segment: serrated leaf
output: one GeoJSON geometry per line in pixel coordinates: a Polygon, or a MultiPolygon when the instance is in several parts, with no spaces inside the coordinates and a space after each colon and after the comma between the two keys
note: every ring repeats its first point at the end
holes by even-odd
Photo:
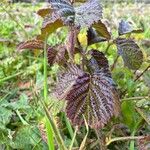
{"type": "Polygon", "coordinates": [[[48,56],[48,63],[51,67],[54,63],[58,63],[62,65],[63,65],[64,62],[65,64],[66,58],[65,60],[66,51],[67,51],[65,47],[63,46],[60,46],[56,47],[48,48],[47,54],[48,56]]]}
{"type": "Polygon", "coordinates": [[[52,9],[50,8],[41,8],[43,9],[39,9],[37,12],[38,15],[44,18],[45,17],[49,14],[53,13],[52,12],[52,9]]]}
{"type": "Polygon", "coordinates": [[[91,45],[99,42],[103,42],[107,40],[104,38],[99,37],[96,32],[93,28],[89,28],[87,32],[87,37],[88,45],[91,45]]]}
{"type": "Polygon", "coordinates": [[[141,29],[134,30],[132,24],[131,23],[127,21],[121,20],[121,23],[120,21],[118,31],[119,35],[123,35],[129,33],[140,33],[144,31],[141,29]]]}
{"type": "Polygon", "coordinates": [[[118,52],[118,54],[122,56],[124,63],[129,69],[137,70],[141,65],[143,61],[143,54],[139,47],[132,39],[118,38],[116,41],[118,52]]]}
{"type": "MultiPolygon", "coordinates": [[[[66,50],[65,46],[58,46],[50,47],[47,43],[47,52],[48,62],[51,67],[54,63],[56,63],[63,64],[65,61],[66,50]]],[[[19,44],[17,48],[18,50],[27,49],[39,49],[44,50],[44,42],[41,40],[28,40],[30,41],[23,42],[19,44]]]]}
{"type": "Polygon", "coordinates": [[[93,72],[97,72],[101,71],[101,72],[105,73],[106,76],[111,77],[111,74],[109,68],[108,61],[104,54],[101,52],[96,50],[92,50],[88,53],[90,53],[92,57],[91,58],[89,62],[90,62],[90,68],[93,69],[93,72]]]}
{"type": "Polygon", "coordinates": [[[63,26],[63,23],[59,16],[53,13],[52,15],[47,15],[44,19],[41,30],[41,34],[36,38],[40,40],[45,40],[46,37],[50,34],[54,32],[59,28],[63,26]]]}
{"type": "MultiPolygon", "coordinates": [[[[66,108],[67,112],[67,116],[69,117],[73,124],[77,125],[81,125],[85,123],[84,122],[83,115],[84,115],[87,121],[88,125],[89,125],[94,128],[101,128],[105,126],[108,122],[112,116],[117,116],[119,112],[119,108],[120,106],[119,101],[119,97],[114,85],[110,76],[106,76],[106,72],[103,72],[103,69],[92,73],[90,74],[81,70],[75,65],[69,65],[66,72],[61,75],[59,79],[59,81],[56,87],[56,91],[55,94],[58,99],[66,99],[67,101],[67,106],[66,108]]],[[[99,64],[102,64],[100,61],[99,64]]]]}
{"type": "Polygon", "coordinates": [[[44,47],[44,42],[42,40],[38,40],[34,39],[36,40],[29,40],[25,42],[21,42],[17,47],[18,50],[27,49],[43,49],[44,47]]]}
{"type": "Polygon", "coordinates": [[[13,114],[12,110],[6,108],[2,106],[1,108],[0,106],[0,123],[3,127],[3,125],[7,125],[9,122],[13,114]]]}
{"type": "Polygon", "coordinates": [[[95,28],[98,35],[107,39],[108,40],[112,39],[111,38],[111,35],[108,30],[105,24],[100,20],[99,21],[93,24],[94,29],[95,28]]]}
{"type": "Polygon", "coordinates": [[[50,4],[53,9],[55,13],[56,14],[63,20],[64,24],[70,24],[74,23],[75,13],[74,7],[72,5],[70,1],[66,0],[49,0],[50,4]]]}
{"type": "Polygon", "coordinates": [[[89,27],[95,22],[99,21],[102,17],[102,7],[99,0],[89,0],[89,1],[85,3],[80,6],[75,8],[75,25],[81,27],[89,27]]]}

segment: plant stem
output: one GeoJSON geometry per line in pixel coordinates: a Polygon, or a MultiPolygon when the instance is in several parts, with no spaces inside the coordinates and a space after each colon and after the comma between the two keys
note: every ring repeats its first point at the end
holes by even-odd
{"type": "Polygon", "coordinates": [[[47,109],[46,103],[48,100],[48,95],[47,80],[47,51],[46,46],[47,42],[47,38],[45,38],[44,51],[44,101],[41,100],[42,105],[45,111],[47,119],[48,119],[51,126],[53,130],[52,134],[53,133],[55,133],[55,135],[56,141],[57,141],[60,148],[60,149],[64,150],[68,150],[67,149],[64,144],[63,140],[55,123],[55,121],[54,121],[52,116],[49,114],[52,114],[48,112],[50,111],[47,109]]]}
{"type": "MultiPolygon", "coordinates": [[[[74,135],[73,135],[71,144],[69,148],[69,150],[72,150],[73,145],[76,140],[77,139],[75,139],[78,128],[76,125],[75,130],[74,135]]],[[[78,146],[77,145],[77,147],[78,147],[78,146]]]]}
{"type": "Polygon", "coordinates": [[[102,150],[107,150],[106,146],[104,141],[105,141],[103,136],[100,130],[99,133],[96,129],[95,132],[97,136],[99,145],[99,149],[102,150]]]}
{"type": "Polygon", "coordinates": [[[107,54],[110,47],[113,43],[109,42],[108,42],[108,44],[105,50],[105,54],[107,54]]]}
{"type": "Polygon", "coordinates": [[[71,125],[67,117],[66,118],[66,114],[64,114],[64,117],[66,124],[67,127],[70,135],[73,140],[74,137],[74,144],[77,148],[78,147],[78,143],[75,137],[74,136],[73,130],[71,125]]]}
{"type": "Polygon", "coordinates": [[[48,62],[47,57],[47,47],[46,49],[47,44],[47,40],[46,38],[44,45],[44,98],[45,104],[48,100],[48,92],[47,79],[47,60],[48,62]]]}
{"type": "Polygon", "coordinates": [[[2,79],[0,79],[0,83],[4,82],[18,76],[22,74],[24,72],[22,71],[20,72],[19,72],[10,76],[6,77],[2,79]]]}
{"type": "Polygon", "coordinates": [[[50,114],[44,102],[42,101],[41,100],[44,109],[47,117],[48,117],[49,121],[51,124],[53,131],[54,131],[56,140],[59,145],[59,147],[63,150],[67,150],[67,148],[65,146],[62,138],[56,125],[54,121],[52,116],[50,114]]]}
{"type": "Polygon", "coordinates": [[[139,76],[138,75],[134,81],[136,82],[146,71],[150,68],[150,64],[139,76]]]}
{"type": "Polygon", "coordinates": [[[117,141],[130,140],[138,140],[144,138],[146,136],[128,136],[126,137],[120,137],[114,138],[110,140],[106,143],[107,146],[111,144],[113,142],[117,141]]]}
{"type": "Polygon", "coordinates": [[[149,97],[147,96],[143,97],[145,96],[141,97],[143,96],[139,97],[133,97],[121,99],[121,101],[125,101],[136,100],[137,101],[138,100],[145,99],[149,99],[149,97]]]}
{"type": "Polygon", "coordinates": [[[116,58],[114,61],[113,65],[111,66],[111,70],[112,72],[115,67],[117,63],[119,56],[118,54],[116,58]]]}

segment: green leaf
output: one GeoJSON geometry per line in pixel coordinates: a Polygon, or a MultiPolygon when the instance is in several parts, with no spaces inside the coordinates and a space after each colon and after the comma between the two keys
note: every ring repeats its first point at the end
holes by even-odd
{"type": "Polygon", "coordinates": [[[31,135],[31,128],[28,126],[23,126],[17,130],[15,134],[15,138],[14,136],[13,141],[11,144],[12,148],[17,149],[22,149],[27,150],[32,148],[31,137],[30,139],[31,135]]]}
{"type": "Polygon", "coordinates": [[[105,24],[100,20],[99,21],[93,24],[94,29],[95,28],[98,35],[107,39],[108,40],[112,39],[111,38],[111,35],[108,30],[105,24]]]}
{"type": "Polygon", "coordinates": [[[130,69],[135,70],[139,69],[143,61],[143,54],[139,47],[132,39],[118,38],[116,41],[118,52],[118,54],[122,56],[125,66],[126,66],[130,69]]]}
{"type": "Polygon", "coordinates": [[[28,96],[26,94],[22,93],[18,101],[13,102],[1,105],[8,108],[9,108],[13,110],[23,109],[24,110],[28,110],[26,109],[30,108],[28,101],[28,96]]]}
{"type": "Polygon", "coordinates": [[[121,106],[122,115],[123,117],[123,121],[130,129],[132,132],[134,129],[138,118],[137,117],[137,115],[135,109],[134,103],[131,101],[124,101],[121,106]]]}
{"type": "MultiPolygon", "coordinates": [[[[0,108],[0,124],[4,126],[3,127],[9,123],[11,118],[13,114],[12,110],[8,109],[3,106],[1,107],[0,108]]],[[[0,127],[2,127],[1,125],[0,127]]]]}

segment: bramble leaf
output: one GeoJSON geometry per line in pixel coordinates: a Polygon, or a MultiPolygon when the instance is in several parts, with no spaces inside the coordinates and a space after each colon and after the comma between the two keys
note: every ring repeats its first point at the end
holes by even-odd
{"type": "Polygon", "coordinates": [[[139,47],[132,39],[118,38],[116,41],[117,46],[118,50],[118,54],[122,56],[124,63],[129,69],[137,70],[141,65],[143,61],[143,54],[139,47]]]}
{"type": "Polygon", "coordinates": [[[54,11],[55,15],[56,14],[63,20],[64,24],[70,24],[74,23],[75,13],[75,12],[74,8],[69,0],[49,0],[51,6],[54,11]]]}
{"type": "Polygon", "coordinates": [[[34,39],[35,40],[29,40],[25,42],[21,42],[17,47],[18,50],[27,49],[44,49],[44,42],[42,40],[38,40],[34,39]]]}
{"type": "Polygon", "coordinates": [[[111,38],[111,35],[108,30],[106,26],[103,22],[99,20],[99,21],[93,24],[94,29],[95,28],[98,35],[107,39],[108,40],[112,39],[111,38]]]}
{"type": "Polygon", "coordinates": [[[96,32],[92,27],[90,27],[87,32],[87,37],[88,45],[91,45],[99,42],[103,42],[107,40],[104,38],[99,37],[96,32]]]}
{"type": "Polygon", "coordinates": [[[54,32],[59,28],[63,26],[63,22],[62,21],[59,17],[59,16],[53,13],[51,17],[51,15],[47,15],[44,19],[41,31],[41,35],[38,36],[37,39],[44,40],[45,40],[46,37],[50,34],[54,32]]]}
{"type": "Polygon", "coordinates": [[[58,63],[61,64],[65,63],[66,59],[65,61],[65,55],[67,50],[66,49],[64,46],[59,46],[55,47],[51,47],[53,48],[49,47],[47,51],[48,61],[48,63],[51,67],[54,63],[58,63]]]}
{"type": "MultiPolygon", "coordinates": [[[[47,52],[48,62],[50,66],[54,64],[55,63],[59,63],[63,64],[64,61],[65,63],[65,59],[66,51],[67,51],[65,47],[66,46],[58,46],[50,47],[47,43],[47,52]]],[[[19,44],[17,49],[19,50],[26,49],[37,49],[44,50],[44,42],[41,40],[28,40],[30,41],[23,42],[19,44]]]]}
{"type": "Polygon", "coordinates": [[[118,31],[119,35],[123,35],[129,33],[140,33],[144,31],[141,29],[134,30],[132,24],[131,23],[127,21],[121,20],[121,23],[120,21],[118,31]]]}
{"type": "Polygon", "coordinates": [[[100,0],[89,0],[89,1],[85,3],[80,6],[75,8],[75,25],[81,27],[89,27],[95,22],[99,21],[102,17],[102,7],[99,1],[100,0]]]}
{"type": "Polygon", "coordinates": [[[43,18],[47,16],[47,15],[52,13],[52,9],[50,8],[43,8],[39,10],[38,9],[37,14],[42,17],[43,17],[43,18]]]}
{"type": "Polygon", "coordinates": [[[90,53],[92,57],[91,56],[90,62],[90,66],[92,70],[93,68],[93,72],[97,72],[101,71],[101,72],[105,73],[106,76],[111,77],[111,74],[109,68],[108,61],[104,54],[101,52],[96,50],[92,50],[88,53],[90,53]]]}
{"type": "Polygon", "coordinates": [[[90,74],[86,72],[83,71],[75,65],[69,64],[66,72],[61,74],[60,78],[59,76],[59,81],[56,87],[55,96],[59,99],[63,99],[67,100],[67,105],[66,109],[67,111],[67,115],[72,122],[72,123],[76,125],[80,125],[84,124],[84,122],[83,115],[84,115],[87,121],[88,125],[89,125],[93,128],[101,128],[108,123],[108,122],[112,116],[116,116],[119,114],[120,106],[119,101],[119,97],[114,85],[112,78],[110,77],[110,73],[107,77],[107,71],[106,73],[103,69],[105,65],[106,64],[106,68],[108,67],[108,63],[107,65],[106,62],[106,58],[102,58],[103,57],[105,56],[100,53],[98,53],[102,59],[102,62],[100,62],[101,59],[99,61],[97,64],[101,65],[100,69],[90,74]]]}

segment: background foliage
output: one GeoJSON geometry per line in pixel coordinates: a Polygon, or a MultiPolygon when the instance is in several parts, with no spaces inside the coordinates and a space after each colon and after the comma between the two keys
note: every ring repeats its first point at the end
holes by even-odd
{"type": "MultiPolygon", "coordinates": [[[[45,134],[51,132],[51,126],[48,124],[49,122],[45,116],[42,105],[40,101],[43,100],[43,84],[44,80],[43,67],[43,61],[42,52],[37,50],[31,51],[25,51],[21,53],[17,51],[16,46],[21,42],[32,38],[40,33],[40,27],[42,23],[42,19],[35,12],[44,4],[38,3],[33,5],[25,3],[20,4],[15,4],[1,3],[0,12],[0,76],[0,149],[48,149],[50,146],[47,141],[49,141],[51,134],[45,134]]],[[[137,149],[144,150],[143,147],[148,150],[150,129],[150,101],[149,95],[150,91],[150,71],[147,69],[150,63],[150,36],[149,27],[150,17],[149,6],[141,3],[137,4],[131,4],[121,3],[119,4],[107,4],[104,10],[105,21],[111,29],[113,36],[117,35],[117,29],[119,21],[123,19],[130,21],[134,24],[136,28],[143,26],[144,30],[144,33],[132,34],[132,38],[134,38],[141,48],[144,55],[144,61],[141,66],[137,71],[133,71],[124,66],[122,59],[119,57],[115,63],[114,63],[117,57],[116,47],[114,46],[107,50],[107,43],[93,45],[93,48],[99,49],[106,53],[110,66],[114,67],[112,74],[114,79],[118,86],[120,93],[123,93],[121,111],[120,117],[109,124],[102,131],[102,135],[106,135],[106,143],[109,144],[108,149],[112,150],[119,149],[128,149],[132,150],[137,149]],[[127,137],[129,138],[133,136],[143,136],[143,138],[138,138],[134,141],[130,140],[125,141],[122,139],[111,144],[111,139],[119,137],[127,137]],[[137,77],[146,69],[148,70],[139,78],[137,77]]],[[[76,129],[72,127],[64,112],[64,102],[55,100],[48,94],[47,105],[47,109],[49,109],[63,138],[65,145],[69,147],[74,140],[73,147],[79,147],[80,144],[85,149],[90,146],[93,149],[98,149],[97,138],[94,131],[85,127],[77,131],[76,139],[74,139],[74,132],[76,129]]],[[[65,27],[62,31],[58,29],[56,33],[52,34],[48,40],[49,45],[55,45],[65,40],[66,36],[66,30],[65,27]]],[[[56,65],[51,68],[47,67],[48,81],[48,91],[50,93],[55,82],[58,71],[58,65],[56,65]]],[[[84,30],[81,34],[81,40],[84,40],[84,30]]],[[[58,148],[56,142],[54,144],[57,150],[58,148]]]]}

